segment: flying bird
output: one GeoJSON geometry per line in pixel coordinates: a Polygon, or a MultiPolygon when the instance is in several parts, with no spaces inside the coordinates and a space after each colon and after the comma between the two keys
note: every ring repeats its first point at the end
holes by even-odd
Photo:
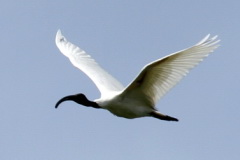
{"type": "Polygon", "coordinates": [[[218,47],[218,41],[217,36],[211,37],[208,35],[198,43],[191,47],[171,54],[167,56],[152,62],[143,67],[138,76],[125,88],[121,83],[108,73],[88,54],[77,46],[68,41],[62,34],[60,30],[58,30],[55,41],[58,48],[65,56],[69,58],[72,64],[83,72],[95,83],[101,94],[101,98],[91,101],[82,93],[67,96],[62,98],[56,103],[55,108],[58,108],[59,104],[65,101],[73,101],[84,106],[100,109],[106,109],[116,116],[130,119],[142,117],[152,117],[168,121],[178,121],[178,119],[159,112],[156,107],[156,103],[174,86],[194,67],[218,47]]]}

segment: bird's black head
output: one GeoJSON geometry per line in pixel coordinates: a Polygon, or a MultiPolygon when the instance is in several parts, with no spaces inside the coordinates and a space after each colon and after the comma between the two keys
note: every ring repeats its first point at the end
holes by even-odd
{"type": "Polygon", "coordinates": [[[57,102],[55,106],[55,108],[59,108],[58,107],[60,104],[61,103],[65,101],[73,101],[79,104],[89,107],[100,108],[96,102],[91,101],[90,102],[84,94],[80,93],[79,94],[71,95],[64,97],[57,102]]]}

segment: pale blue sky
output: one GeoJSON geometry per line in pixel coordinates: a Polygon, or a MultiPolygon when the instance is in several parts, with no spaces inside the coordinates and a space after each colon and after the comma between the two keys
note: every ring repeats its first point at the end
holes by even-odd
{"type": "Polygon", "coordinates": [[[113,0],[103,0],[99,1],[85,0],[51,1],[47,0],[37,1],[24,0],[20,1],[6,0],[0,4],[0,33],[1,55],[0,64],[1,70],[0,133],[0,159],[15,160],[94,160],[98,159],[111,160],[204,160],[211,159],[224,160],[228,159],[237,160],[240,156],[239,150],[240,146],[240,108],[239,104],[240,88],[239,84],[240,80],[240,18],[239,1],[223,0],[203,0],[199,1],[187,0],[178,1],[168,0],[113,0]],[[99,92],[90,79],[72,65],[67,58],[60,53],[55,45],[55,35],[58,29],[71,41],[79,46],[90,54],[110,73],[126,85],[136,76],[144,65],[168,54],[188,47],[196,43],[209,33],[213,35],[218,35],[221,40],[220,47],[167,94],[157,105],[160,111],[180,119],[178,123],[162,121],[152,118],[145,118],[130,120],[116,117],[105,110],[97,110],[81,106],[71,102],[65,102],[58,110],[54,109],[55,103],[63,96],[83,92],[92,100],[100,96],[99,92]]]}

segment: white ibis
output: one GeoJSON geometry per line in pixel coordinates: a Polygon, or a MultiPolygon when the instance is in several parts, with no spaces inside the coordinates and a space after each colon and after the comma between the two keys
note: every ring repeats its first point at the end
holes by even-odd
{"type": "Polygon", "coordinates": [[[161,98],[164,95],[188,73],[190,69],[194,67],[218,47],[218,41],[217,36],[211,37],[208,34],[205,38],[195,45],[191,47],[174,53],[150,63],[143,67],[143,68],[139,74],[127,87],[123,87],[123,85],[98,65],[94,59],[84,51],[72,43],[67,41],[65,37],[62,35],[60,29],[56,35],[56,45],[63,54],[68,57],[73,65],[85,73],[95,84],[100,91],[101,97],[98,99],[92,101],[88,100],[86,96],[81,93],[64,97],[57,102],[55,108],[56,108],[64,101],[70,100],[82,105],[89,107],[105,109],[117,116],[130,119],[142,117],[152,117],[169,121],[178,121],[178,119],[161,113],[156,109],[156,104],[161,98]]]}

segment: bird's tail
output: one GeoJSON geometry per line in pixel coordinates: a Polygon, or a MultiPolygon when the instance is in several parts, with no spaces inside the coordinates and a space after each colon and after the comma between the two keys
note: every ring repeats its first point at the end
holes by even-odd
{"type": "Polygon", "coordinates": [[[160,120],[173,121],[178,121],[178,119],[167,115],[162,114],[156,111],[152,112],[151,111],[150,115],[155,118],[162,119],[160,120]]]}

